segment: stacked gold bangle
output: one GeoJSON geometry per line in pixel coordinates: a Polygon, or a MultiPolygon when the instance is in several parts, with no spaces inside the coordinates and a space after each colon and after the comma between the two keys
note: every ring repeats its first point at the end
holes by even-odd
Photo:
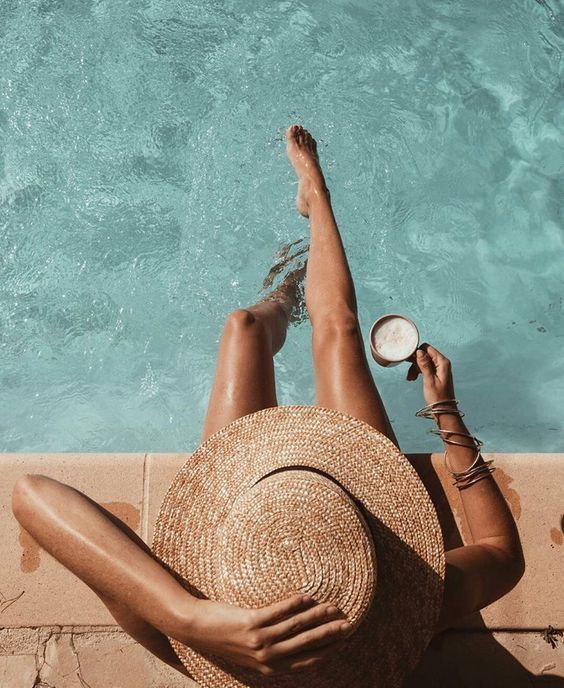
{"type": "MultiPolygon", "coordinates": [[[[444,464],[446,469],[454,478],[453,484],[460,490],[464,489],[493,473],[496,467],[490,467],[494,460],[484,461],[481,452],[482,441],[468,433],[439,429],[430,429],[430,433],[440,436],[444,443],[475,449],[477,453],[475,459],[469,468],[460,472],[453,471],[448,464],[446,449],[444,453],[444,464]],[[472,442],[462,442],[451,439],[452,434],[467,438],[472,442]]],[[[458,399],[446,399],[434,402],[418,410],[415,415],[421,418],[434,419],[436,415],[453,414],[462,418],[465,414],[458,409],[458,399]]]]}

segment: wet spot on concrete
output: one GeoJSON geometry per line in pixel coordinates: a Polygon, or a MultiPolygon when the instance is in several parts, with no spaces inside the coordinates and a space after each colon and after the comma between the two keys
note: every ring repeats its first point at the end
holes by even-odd
{"type": "Polygon", "coordinates": [[[132,504],[123,502],[112,502],[104,503],[100,502],[101,506],[111,512],[115,516],[126,523],[132,530],[137,531],[140,523],[140,509],[133,506],[132,504]]]}
{"type": "Polygon", "coordinates": [[[505,498],[509,505],[515,520],[518,521],[521,515],[521,503],[519,495],[514,489],[508,486],[513,482],[513,478],[503,471],[501,468],[498,467],[494,474],[498,484],[503,493],[505,498]]]}
{"type": "Polygon", "coordinates": [[[551,539],[554,543],[558,545],[562,545],[563,541],[563,535],[561,531],[559,529],[555,528],[551,528],[550,531],[550,535],[551,539]]]}
{"type": "Polygon", "coordinates": [[[20,559],[20,567],[23,573],[30,573],[35,571],[39,567],[40,559],[40,549],[39,545],[28,532],[20,526],[19,537],[19,542],[22,549],[20,559]]]}

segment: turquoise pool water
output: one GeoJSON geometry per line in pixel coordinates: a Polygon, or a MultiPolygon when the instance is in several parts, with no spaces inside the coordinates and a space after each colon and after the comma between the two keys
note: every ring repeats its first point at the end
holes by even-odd
{"type": "MultiPolygon", "coordinates": [[[[562,409],[564,405],[563,149],[564,97],[561,74],[564,31],[563,5],[555,0],[453,2],[449,0],[284,2],[145,0],[126,1],[1,0],[0,15],[0,451],[183,451],[196,447],[207,402],[223,318],[231,310],[252,302],[281,245],[307,236],[307,222],[294,211],[295,178],[285,156],[283,132],[290,123],[304,123],[316,137],[357,288],[363,329],[384,312],[403,312],[418,323],[423,337],[452,358],[458,394],[468,422],[488,451],[562,451],[562,409]]],[[[373,371],[404,451],[439,449],[440,440],[425,433],[432,425],[413,416],[422,403],[421,384],[405,382],[406,366],[383,370],[373,363],[373,371]]],[[[310,403],[313,398],[309,321],[291,329],[286,346],[276,359],[279,403],[310,403]]]]}

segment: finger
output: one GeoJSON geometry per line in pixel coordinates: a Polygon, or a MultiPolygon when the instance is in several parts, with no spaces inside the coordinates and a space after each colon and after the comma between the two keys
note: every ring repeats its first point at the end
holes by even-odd
{"type": "Polygon", "coordinates": [[[417,364],[422,373],[424,378],[434,374],[434,369],[435,367],[431,358],[427,352],[421,349],[418,349],[416,354],[417,356],[417,364]]]}
{"type": "Polygon", "coordinates": [[[440,370],[449,365],[451,363],[447,357],[434,347],[430,345],[427,345],[427,353],[430,357],[434,364],[437,369],[440,370]]]}
{"type": "Polygon", "coordinates": [[[288,616],[299,612],[310,606],[315,602],[311,597],[302,595],[294,595],[294,596],[255,611],[258,626],[268,626],[288,616]]]}
{"type": "Polygon", "coordinates": [[[289,656],[288,658],[271,663],[272,668],[278,673],[302,671],[329,659],[336,653],[340,652],[345,646],[346,640],[344,639],[327,646],[311,651],[304,652],[289,656]]]}
{"type": "Polygon", "coordinates": [[[282,657],[286,655],[294,654],[308,650],[316,649],[343,638],[347,633],[351,631],[351,625],[347,622],[339,620],[329,622],[323,625],[310,629],[277,643],[273,644],[269,649],[270,658],[282,657]]]}
{"type": "Polygon", "coordinates": [[[271,644],[278,642],[289,636],[295,635],[313,626],[323,624],[338,618],[345,619],[344,614],[335,606],[328,603],[317,605],[303,612],[294,615],[280,622],[269,627],[267,634],[271,644]]]}
{"type": "Polygon", "coordinates": [[[445,379],[449,375],[450,369],[450,362],[448,358],[437,349],[429,344],[427,348],[427,352],[431,359],[437,371],[438,378],[445,379]]]}

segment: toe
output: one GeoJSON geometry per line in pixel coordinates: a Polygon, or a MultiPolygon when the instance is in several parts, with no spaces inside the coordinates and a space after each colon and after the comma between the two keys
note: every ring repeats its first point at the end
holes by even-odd
{"type": "Polygon", "coordinates": [[[287,130],[287,138],[290,140],[296,140],[299,129],[299,125],[295,124],[290,126],[287,130]]]}

